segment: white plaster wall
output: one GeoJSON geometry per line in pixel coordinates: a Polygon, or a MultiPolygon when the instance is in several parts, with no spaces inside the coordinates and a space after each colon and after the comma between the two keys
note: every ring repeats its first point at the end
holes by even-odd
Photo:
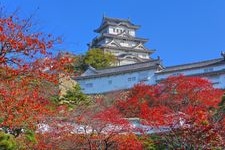
{"type": "Polygon", "coordinates": [[[190,75],[194,74],[203,73],[205,72],[204,69],[211,68],[213,68],[213,71],[217,71],[223,69],[225,69],[225,65],[220,65],[220,66],[204,67],[202,68],[192,69],[180,71],[176,71],[162,74],[158,74],[157,76],[157,80],[161,80],[173,75],[183,74],[184,75],[190,75]]]}
{"type": "Polygon", "coordinates": [[[155,76],[154,74],[155,70],[148,70],[144,71],[136,72],[132,73],[128,73],[119,75],[103,77],[100,78],[86,79],[78,82],[83,90],[84,93],[89,94],[103,93],[106,92],[118,90],[131,88],[132,87],[136,84],[140,82],[140,75],[141,73],[147,75],[146,80],[142,82],[144,82],[148,84],[155,84],[155,76]],[[89,85],[92,84],[92,87],[87,87],[87,85],[89,85]]]}
{"type": "Polygon", "coordinates": [[[130,29],[129,34],[134,37],[136,36],[135,31],[136,30],[131,30],[130,29]]]}
{"type": "Polygon", "coordinates": [[[121,40],[120,43],[121,46],[126,47],[132,47],[136,46],[137,42],[129,41],[125,41],[121,40]]]}
{"type": "Polygon", "coordinates": [[[108,32],[107,33],[116,35],[121,33],[121,29],[123,33],[124,30],[129,30],[129,35],[133,36],[134,38],[135,36],[135,30],[131,29],[129,29],[125,27],[118,26],[118,27],[109,26],[107,29],[108,32]],[[120,32],[117,32],[117,28],[119,31],[120,32]],[[114,30],[113,29],[115,29],[115,33],[114,30]]]}
{"type": "Polygon", "coordinates": [[[206,77],[211,83],[212,81],[213,86],[216,88],[220,88],[225,89],[225,74],[219,74],[221,75],[217,75],[206,77]]]}
{"type": "Polygon", "coordinates": [[[135,61],[127,60],[122,60],[122,62],[121,60],[119,65],[125,65],[137,63],[135,61]]]}
{"type": "Polygon", "coordinates": [[[140,53],[139,52],[138,57],[146,59],[149,59],[149,54],[147,53],[140,53]]]}
{"type": "Polygon", "coordinates": [[[108,33],[111,34],[116,34],[116,32],[113,32],[113,27],[109,26],[111,27],[108,27],[108,33]]]}

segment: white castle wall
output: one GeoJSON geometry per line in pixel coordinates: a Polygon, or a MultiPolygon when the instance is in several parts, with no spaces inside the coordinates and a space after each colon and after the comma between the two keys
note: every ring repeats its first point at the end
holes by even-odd
{"type": "Polygon", "coordinates": [[[154,74],[155,70],[144,70],[146,71],[142,71],[130,73],[126,73],[118,75],[114,75],[102,77],[95,78],[82,80],[78,80],[78,82],[82,88],[83,92],[87,94],[91,94],[102,93],[111,91],[115,91],[124,89],[128,89],[132,87],[136,84],[142,82],[146,83],[147,84],[155,84],[156,79],[154,74]]]}

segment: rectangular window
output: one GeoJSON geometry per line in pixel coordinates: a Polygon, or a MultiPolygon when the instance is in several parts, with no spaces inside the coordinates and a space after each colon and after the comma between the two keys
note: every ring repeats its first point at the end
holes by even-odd
{"type": "Polygon", "coordinates": [[[128,80],[129,82],[137,80],[136,79],[136,77],[129,77],[128,80]]]}
{"type": "Polygon", "coordinates": [[[207,72],[211,72],[215,69],[211,67],[212,68],[205,68],[204,70],[205,74],[207,72]]]}
{"type": "Polygon", "coordinates": [[[88,83],[87,82],[86,87],[89,88],[93,87],[93,83],[88,83]]]}
{"type": "Polygon", "coordinates": [[[116,29],[117,33],[119,32],[119,29],[116,29]]]}
{"type": "Polygon", "coordinates": [[[141,54],[143,55],[141,56],[145,58],[147,56],[145,54],[141,54]]]}
{"type": "Polygon", "coordinates": [[[113,28],[113,32],[116,32],[116,30],[117,29],[113,28]]]}
{"type": "Polygon", "coordinates": [[[149,73],[147,72],[141,72],[140,74],[139,72],[138,79],[140,82],[147,81],[149,80],[149,73]]]}
{"type": "Polygon", "coordinates": [[[173,73],[172,76],[178,76],[182,74],[178,72],[177,73],[173,73]]]}

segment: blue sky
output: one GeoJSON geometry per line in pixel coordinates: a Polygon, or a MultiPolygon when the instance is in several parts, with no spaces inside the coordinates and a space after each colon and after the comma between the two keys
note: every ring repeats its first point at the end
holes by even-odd
{"type": "Polygon", "coordinates": [[[220,57],[220,52],[225,49],[225,0],[81,0],[1,0],[1,4],[3,4],[8,12],[15,10],[16,8],[20,8],[20,16],[24,17],[28,17],[35,12],[35,17],[34,22],[38,24],[39,29],[45,32],[58,36],[62,36],[64,40],[63,45],[58,48],[59,49],[66,50],[78,54],[84,53],[87,49],[86,44],[97,35],[92,31],[100,25],[103,14],[110,17],[125,18],[129,18],[136,24],[141,25],[141,29],[136,33],[140,37],[148,38],[149,42],[145,45],[149,48],[157,50],[152,57],[160,56],[165,66],[169,66],[179,64],[216,58],[220,57]]]}

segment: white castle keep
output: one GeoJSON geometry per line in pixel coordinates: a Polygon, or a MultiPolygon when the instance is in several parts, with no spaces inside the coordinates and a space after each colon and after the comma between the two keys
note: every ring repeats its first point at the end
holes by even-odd
{"type": "Polygon", "coordinates": [[[148,84],[155,84],[159,81],[171,76],[182,74],[188,76],[198,76],[206,78],[210,80],[216,88],[225,88],[225,54],[221,52],[221,57],[216,59],[198,62],[166,67],[162,65],[160,58],[155,59],[151,58],[151,54],[155,51],[147,48],[143,45],[149,40],[144,38],[136,37],[136,32],[140,27],[139,25],[135,25],[128,19],[119,19],[115,18],[103,17],[102,22],[99,28],[95,30],[100,36],[95,37],[89,45],[89,49],[96,48],[100,48],[105,52],[109,52],[116,56],[116,62],[114,66],[104,69],[98,70],[90,66],[81,76],[74,78],[80,85],[84,93],[89,94],[95,94],[128,89],[141,82],[148,84]]]}

